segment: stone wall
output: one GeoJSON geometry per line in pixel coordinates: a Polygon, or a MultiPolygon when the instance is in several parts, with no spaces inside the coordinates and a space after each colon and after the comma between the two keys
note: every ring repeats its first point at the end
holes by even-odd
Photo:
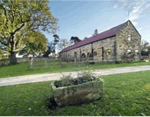
{"type": "Polygon", "coordinates": [[[76,48],[63,53],[61,55],[62,58],[68,58],[66,59],[73,58],[75,57],[75,53],[76,53],[76,57],[79,61],[82,54],[86,54],[85,55],[87,58],[87,53],[89,53],[90,52],[91,54],[91,44],[86,44],[88,45],[85,45],[81,47],[76,48]]]}
{"type": "Polygon", "coordinates": [[[80,47],[81,49],[81,55],[84,54],[86,55],[87,58],[87,54],[90,53],[91,53],[92,47],[92,46],[93,45],[90,44],[80,47]]]}
{"type": "Polygon", "coordinates": [[[126,54],[128,50],[132,50],[130,51],[136,55],[134,56],[132,61],[139,61],[141,56],[141,52],[140,47],[141,38],[140,34],[139,34],[131,23],[129,20],[116,36],[116,51],[117,55],[116,57],[117,61],[122,61],[122,58],[121,58],[124,54],[125,52],[126,54]],[[134,51],[136,50],[140,51],[138,53],[134,51]],[[128,39],[129,37],[131,40],[130,42],[128,39]]]}
{"type": "Polygon", "coordinates": [[[94,61],[99,61],[97,62],[102,61],[102,47],[104,47],[104,57],[103,61],[114,61],[115,56],[114,47],[115,37],[111,37],[109,38],[95,42],[93,44],[94,53],[95,51],[97,55],[94,55],[94,61]],[[106,50],[109,50],[107,49],[111,50],[110,54],[108,55],[106,55],[106,50]]]}
{"type": "Polygon", "coordinates": [[[94,54],[93,57],[94,61],[101,62],[102,60],[102,47],[104,47],[104,51],[108,49],[112,50],[111,51],[111,53],[107,56],[104,52],[104,60],[102,61],[114,61],[115,57],[114,47],[115,37],[111,37],[109,38],[95,42],[91,43],[75,49],[70,50],[66,52],[62,53],[62,57],[65,58],[73,58],[75,56],[75,52],[77,55],[77,59],[80,60],[80,56],[82,56],[82,54],[85,54],[87,60],[88,59],[88,55],[92,53],[92,45],[93,47],[93,52],[97,54],[94,54]]]}

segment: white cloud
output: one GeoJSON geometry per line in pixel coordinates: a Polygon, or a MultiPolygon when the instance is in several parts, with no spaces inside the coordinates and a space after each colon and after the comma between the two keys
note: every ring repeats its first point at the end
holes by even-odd
{"type": "MultiPolygon", "coordinates": [[[[127,10],[125,11],[129,12],[129,20],[130,20],[132,21],[134,25],[138,25],[138,24],[137,20],[142,17],[144,12],[145,12],[146,9],[150,9],[150,1],[148,0],[134,0],[136,1],[130,0],[116,0],[114,6],[113,4],[113,8],[118,9],[116,8],[127,10]]],[[[127,17],[126,21],[128,19],[127,17]]]]}

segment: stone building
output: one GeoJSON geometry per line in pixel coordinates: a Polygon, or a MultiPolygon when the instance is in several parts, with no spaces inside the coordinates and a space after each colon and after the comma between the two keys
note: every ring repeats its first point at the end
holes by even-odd
{"type": "Polygon", "coordinates": [[[128,21],[124,23],[112,28],[108,30],[93,36],[75,44],[68,47],[62,50],[60,53],[61,58],[67,59],[72,58],[74,58],[74,60],[94,60],[95,62],[108,61],[123,61],[127,60],[134,61],[140,61],[141,55],[140,42],[141,44],[141,36],[134,26],[130,20],[128,20],[128,21]]]}

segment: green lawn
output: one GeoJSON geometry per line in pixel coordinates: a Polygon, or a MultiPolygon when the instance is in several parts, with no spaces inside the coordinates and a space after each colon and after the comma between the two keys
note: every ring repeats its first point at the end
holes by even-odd
{"type": "Polygon", "coordinates": [[[48,62],[46,67],[44,62],[38,62],[34,63],[34,65],[33,69],[29,69],[29,67],[28,69],[29,63],[20,63],[16,65],[13,65],[0,67],[0,78],[8,77],[13,76],[18,76],[34,74],[49,73],[64,72],[73,71],[93,69],[102,69],[107,68],[124,67],[131,66],[146,65],[150,65],[150,61],[149,63],[143,62],[130,63],[126,63],[114,64],[116,63],[108,64],[103,64],[99,63],[93,64],[75,63],[71,63],[63,62],[61,66],[60,63],[56,61],[57,62],[48,62]]]}
{"type": "Polygon", "coordinates": [[[100,100],[78,106],[72,106],[61,108],[58,110],[47,110],[45,106],[46,102],[45,99],[51,95],[50,84],[50,82],[35,83],[27,84],[23,84],[14,86],[10,86],[0,87],[0,115],[8,115],[6,116],[12,115],[16,116],[37,115],[35,116],[46,115],[54,115],[52,116],[58,115],[62,116],[65,115],[90,115],[94,116],[99,115],[99,116],[104,115],[108,116],[111,115],[111,116],[116,115],[116,116],[123,115],[129,116],[134,115],[140,116],[145,115],[150,115],[150,71],[143,71],[145,72],[140,72],[130,73],[115,75],[106,76],[102,76],[100,77],[104,79],[104,95],[102,100],[100,100]]]}

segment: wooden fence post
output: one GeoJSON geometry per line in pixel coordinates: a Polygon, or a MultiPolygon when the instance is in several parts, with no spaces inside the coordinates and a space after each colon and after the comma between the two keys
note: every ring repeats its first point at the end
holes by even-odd
{"type": "Polygon", "coordinates": [[[45,60],[45,66],[47,69],[47,60],[45,60]]]}

